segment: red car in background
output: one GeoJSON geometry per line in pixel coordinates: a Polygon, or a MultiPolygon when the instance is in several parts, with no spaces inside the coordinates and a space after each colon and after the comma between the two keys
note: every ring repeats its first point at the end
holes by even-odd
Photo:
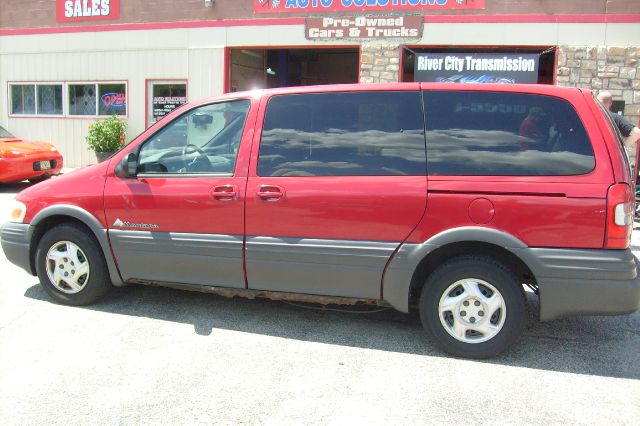
{"type": "Polygon", "coordinates": [[[32,182],[39,182],[59,173],[63,166],[63,160],[62,156],[54,146],[48,143],[40,141],[30,141],[17,138],[0,126],[0,183],[19,181],[27,179],[32,182]]]}

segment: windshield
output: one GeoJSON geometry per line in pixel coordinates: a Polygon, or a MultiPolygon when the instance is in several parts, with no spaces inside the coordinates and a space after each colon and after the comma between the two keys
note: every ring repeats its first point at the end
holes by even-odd
{"type": "Polygon", "coordinates": [[[4,128],[1,125],[0,128],[0,138],[15,138],[15,136],[10,133],[4,128]]]}

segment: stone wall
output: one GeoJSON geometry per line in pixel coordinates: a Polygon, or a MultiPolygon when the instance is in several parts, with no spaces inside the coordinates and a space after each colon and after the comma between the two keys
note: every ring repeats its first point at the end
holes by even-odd
{"type": "Polygon", "coordinates": [[[396,44],[392,45],[384,44],[363,44],[361,47],[361,58],[360,83],[376,83],[399,82],[399,77],[400,46],[396,44]]]}
{"type": "MultiPolygon", "coordinates": [[[[558,53],[558,68],[557,85],[571,86],[590,89],[597,93],[601,90],[606,90],[612,93],[614,100],[625,100],[625,116],[637,125],[640,119],[640,47],[610,47],[560,46],[558,53]]],[[[360,83],[382,83],[399,81],[400,63],[400,46],[396,44],[366,43],[362,45],[361,56],[360,83]]]]}
{"type": "Polygon", "coordinates": [[[640,118],[640,47],[596,47],[574,46],[560,46],[558,54],[558,70],[557,85],[572,86],[590,89],[597,93],[601,90],[606,90],[612,93],[614,100],[625,100],[625,116],[636,124],[640,118]]]}

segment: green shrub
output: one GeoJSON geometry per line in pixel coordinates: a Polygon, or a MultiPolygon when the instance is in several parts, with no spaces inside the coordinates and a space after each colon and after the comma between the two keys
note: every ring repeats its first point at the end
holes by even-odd
{"type": "Polygon", "coordinates": [[[115,115],[106,119],[99,120],[90,125],[88,134],[86,138],[87,144],[90,149],[96,152],[114,152],[118,150],[123,146],[126,132],[126,122],[117,118],[115,115]]]}

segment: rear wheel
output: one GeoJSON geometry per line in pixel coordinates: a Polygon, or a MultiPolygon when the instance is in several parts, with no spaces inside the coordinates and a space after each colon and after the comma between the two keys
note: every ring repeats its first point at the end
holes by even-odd
{"type": "Polygon", "coordinates": [[[436,269],[425,282],[420,299],[420,315],[424,328],[438,346],[447,352],[457,356],[472,358],[487,358],[498,354],[513,344],[522,334],[526,321],[526,314],[524,294],[515,274],[506,267],[489,257],[467,256],[454,259],[436,269]]]}
{"type": "Polygon", "coordinates": [[[65,224],[54,227],[45,234],[40,241],[36,253],[36,270],[41,283],[48,294],[58,302],[69,305],[88,305],[100,299],[112,286],[110,282],[107,268],[100,246],[90,231],[76,224],[65,224]]]}

